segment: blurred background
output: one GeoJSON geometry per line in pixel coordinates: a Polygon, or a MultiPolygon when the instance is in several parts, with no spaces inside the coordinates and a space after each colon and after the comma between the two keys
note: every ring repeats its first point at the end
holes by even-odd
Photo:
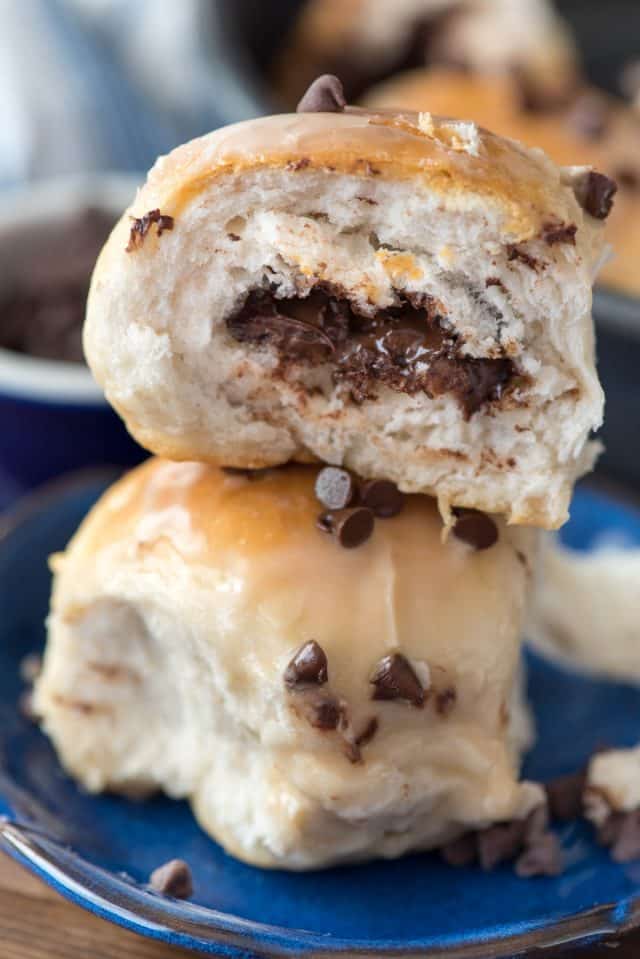
{"type": "Polygon", "coordinates": [[[595,296],[599,365],[608,400],[599,475],[640,491],[640,247],[640,2],[636,0],[385,0],[49,0],[0,0],[0,469],[0,510],[24,492],[69,470],[105,464],[130,465],[143,456],[104,401],[82,360],[81,326],[90,273],[102,243],[157,156],[184,141],[223,124],[265,113],[293,109],[309,82],[322,71],[339,74],[352,102],[419,109],[467,118],[546,150],[560,163],[589,164],[617,179],[619,190],[607,230],[615,253],[600,273],[595,296]]]}

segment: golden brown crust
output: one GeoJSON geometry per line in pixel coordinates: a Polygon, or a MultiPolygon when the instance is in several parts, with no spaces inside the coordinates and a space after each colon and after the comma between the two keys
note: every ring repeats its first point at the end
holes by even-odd
{"type": "Polygon", "coordinates": [[[341,114],[286,114],[239,123],[183,145],[155,164],[131,211],[138,216],[155,207],[179,220],[181,211],[216,179],[261,168],[278,168],[294,173],[313,170],[393,180],[414,180],[417,190],[424,186],[452,200],[469,192],[503,207],[506,233],[520,240],[535,235],[551,209],[568,216],[569,191],[562,189],[544,162],[519,146],[484,130],[478,131],[477,147],[468,148],[458,127],[449,120],[406,112],[350,110],[341,114]]]}

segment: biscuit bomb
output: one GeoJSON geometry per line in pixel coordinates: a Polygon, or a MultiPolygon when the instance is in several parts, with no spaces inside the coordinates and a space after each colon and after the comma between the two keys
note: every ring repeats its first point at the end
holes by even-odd
{"type": "Polygon", "coordinates": [[[558,168],[543,155],[466,123],[420,114],[345,110],[339,81],[325,77],[302,100],[305,113],[262,118],[228,127],[185,145],[159,161],[104,248],[93,277],[85,329],[85,349],[93,372],[134,436],[151,451],[164,457],[251,468],[318,459],[396,483],[403,491],[435,494],[445,517],[451,505],[504,514],[510,522],[557,528],[566,518],[573,482],[594,459],[586,438],[601,422],[603,399],[592,356],[591,282],[602,251],[601,207],[610,182],[587,169],[558,168]]]}
{"type": "Polygon", "coordinates": [[[35,695],[36,706],[66,768],[91,791],[113,790],[136,795],[160,788],[173,797],[188,797],[203,828],[235,855],[261,865],[300,869],[442,846],[466,831],[525,817],[543,801],[540,786],[518,781],[519,755],[527,740],[526,715],[517,695],[521,625],[537,534],[482,515],[461,512],[446,543],[435,502],[426,496],[393,497],[391,489],[368,484],[345,496],[353,505],[326,513],[316,496],[345,498],[344,486],[320,480],[317,467],[297,466],[247,476],[205,465],[152,460],[115,485],[94,508],[64,554],[53,558],[55,578],[47,653],[35,695]],[[348,523],[349,517],[371,511],[368,522],[348,523]]]}

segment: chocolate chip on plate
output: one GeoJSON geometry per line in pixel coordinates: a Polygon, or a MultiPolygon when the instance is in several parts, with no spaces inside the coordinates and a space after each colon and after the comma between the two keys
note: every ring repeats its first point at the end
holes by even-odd
{"type": "Polygon", "coordinates": [[[536,876],[556,876],[562,873],[564,865],[561,845],[557,837],[553,832],[547,831],[537,836],[528,843],[525,849],[517,859],[514,867],[516,875],[522,878],[528,878],[536,876]]]}
{"type": "Polygon", "coordinates": [[[384,657],[377,663],[369,680],[370,684],[375,687],[372,697],[375,700],[403,700],[418,708],[423,708],[425,700],[425,691],[419,679],[407,658],[398,652],[384,657]]]}
{"type": "Polygon", "coordinates": [[[326,683],[328,679],[328,664],[326,654],[320,645],[314,640],[310,640],[300,647],[287,666],[284,673],[284,682],[291,689],[306,685],[315,685],[320,686],[326,683]]]}
{"type": "Polygon", "coordinates": [[[587,777],[586,768],[574,773],[558,777],[545,784],[545,789],[550,813],[552,818],[562,821],[567,821],[575,819],[581,815],[583,808],[583,793],[586,785],[587,777]]]}
{"type": "Polygon", "coordinates": [[[301,113],[330,112],[342,112],[347,104],[342,84],[338,77],[330,74],[324,74],[315,79],[311,84],[297,105],[296,112],[301,113]]]}
{"type": "Polygon", "coordinates": [[[360,546],[371,536],[374,526],[374,515],[370,509],[363,507],[355,507],[334,511],[325,512],[319,517],[317,525],[322,531],[331,533],[344,548],[354,548],[360,546]]]}
{"type": "Polygon", "coordinates": [[[363,505],[371,509],[377,518],[391,518],[400,512],[404,504],[404,495],[392,481],[381,479],[364,482],[360,488],[360,498],[363,505]]]}
{"type": "Polygon", "coordinates": [[[149,883],[152,889],[164,895],[179,899],[189,899],[193,893],[193,882],[190,867],[182,860],[174,859],[159,867],[151,873],[149,883]]]}
{"type": "Polygon", "coordinates": [[[477,854],[477,837],[475,832],[469,832],[450,842],[441,847],[439,851],[442,858],[448,865],[455,867],[469,866],[475,861],[477,854]]]}
{"type": "Polygon", "coordinates": [[[606,219],[612,209],[614,197],[618,188],[616,182],[607,176],[596,171],[588,171],[585,175],[580,177],[574,185],[574,190],[577,200],[588,214],[597,219],[606,219]]]}
{"type": "Polygon", "coordinates": [[[616,836],[611,846],[611,856],[614,861],[620,863],[625,863],[640,859],[640,810],[635,810],[621,815],[616,824],[616,836]]]}
{"type": "Polygon", "coordinates": [[[497,527],[493,519],[483,512],[473,509],[462,508],[454,510],[456,521],[452,531],[456,537],[479,551],[492,547],[498,541],[498,532],[497,527]]]}
{"type": "Polygon", "coordinates": [[[316,496],[323,506],[330,510],[340,510],[350,506],[356,494],[356,486],[350,473],[346,470],[339,467],[327,466],[320,470],[316,478],[315,487],[316,496]]]}

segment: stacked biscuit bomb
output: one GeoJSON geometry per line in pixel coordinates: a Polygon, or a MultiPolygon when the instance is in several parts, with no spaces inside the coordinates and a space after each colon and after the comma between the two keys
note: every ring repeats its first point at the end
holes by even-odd
{"type": "MultiPolygon", "coordinates": [[[[411,848],[440,848],[443,858],[452,866],[478,863],[485,869],[516,859],[516,871],[523,876],[558,873],[562,859],[557,837],[548,829],[548,804],[553,814],[573,813],[578,789],[573,779],[553,786],[546,804],[543,791],[538,785],[515,782],[511,760],[508,759],[509,703],[497,697],[514,691],[509,668],[495,678],[499,664],[492,659],[511,656],[519,637],[510,633],[512,623],[519,624],[525,581],[536,551],[534,530],[518,530],[508,533],[499,515],[532,526],[558,525],[562,521],[575,477],[588,468],[589,458],[582,455],[589,430],[598,426],[602,395],[590,360],[590,313],[585,295],[591,269],[582,272],[575,281],[584,311],[575,325],[573,341],[567,343],[555,369],[552,351],[545,357],[547,375],[540,387],[543,397],[553,377],[569,385],[553,401],[536,399],[535,363],[529,363],[526,374],[505,385],[503,371],[517,369],[515,333],[510,354],[497,352],[509,328],[496,304],[513,276],[524,279],[511,295],[524,295],[522,307],[529,307],[528,295],[535,298],[539,285],[555,270],[566,283],[573,276],[575,244],[579,243],[582,257],[598,258],[597,221],[606,218],[616,187],[607,178],[586,170],[578,173],[568,186],[553,165],[483,131],[481,145],[477,129],[442,121],[441,129],[430,116],[396,118],[346,110],[341,85],[335,77],[322,77],[309,88],[297,111],[303,116],[270,118],[212,134],[212,147],[205,140],[182,147],[172,159],[161,161],[151,175],[143,202],[161,203],[117,228],[101,256],[93,281],[85,339],[90,365],[135,436],[168,461],[153,461],[119,485],[97,506],[56,570],[46,666],[37,690],[37,709],[69,770],[93,790],[163,786],[172,795],[189,795],[205,828],[243,858],[265,865],[284,865],[302,869],[371,855],[395,856],[411,848]],[[426,607],[422,595],[410,598],[415,608],[434,611],[448,630],[451,621],[468,630],[474,618],[464,608],[464,582],[459,595],[451,588],[455,576],[486,584],[487,595],[472,591],[470,602],[485,610],[486,619],[477,626],[483,637],[491,633],[496,618],[494,647],[482,652],[485,637],[465,652],[467,658],[478,655],[470,670],[477,669],[482,678],[485,654],[492,671],[477,688],[467,676],[463,703],[457,686],[445,668],[436,683],[432,674],[440,667],[404,654],[401,644],[403,634],[416,646],[432,624],[411,620],[412,610],[392,608],[399,649],[383,631],[373,639],[389,651],[360,657],[369,666],[364,711],[352,722],[353,692],[351,702],[333,692],[328,675],[341,655],[349,659],[350,636],[299,637],[305,640],[292,650],[286,630],[295,617],[284,618],[277,601],[274,609],[258,589],[257,599],[251,598],[255,589],[254,570],[261,581],[281,588],[281,570],[270,568],[265,542],[273,544],[273,557],[302,566],[305,556],[295,552],[302,542],[310,556],[311,574],[317,575],[316,561],[326,562],[308,530],[296,528],[296,516],[307,516],[309,467],[284,466],[293,457],[289,441],[275,455],[268,443],[281,442],[272,409],[299,401],[295,416],[311,418],[312,401],[322,392],[316,382],[301,398],[299,384],[288,380],[284,362],[273,364],[268,350],[283,339],[282,330],[289,328],[292,347],[299,349],[293,373],[303,366],[305,346],[323,344],[335,349],[323,323],[324,312],[316,322],[285,313],[287,296],[292,299],[290,279],[282,280],[281,313],[259,313],[246,330],[239,323],[243,308],[221,320],[219,345],[211,351],[213,365],[206,368],[207,377],[217,375],[218,401],[225,413],[207,430],[187,431],[196,417],[207,409],[209,380],[201,388],[195,408],[182,423],[180,403],[193,395],[202,351],[179,338],[190,325],[201,322],[195,287],[191,297],[178,298],[166,275],[176,270],[176,260],[163,261],[166,241],[159,238],[167,232],[177,239],[181,229],[186,236],[186,216],[179,212],[186,197],[193,197],[217,176],[234,170],[240,178],[240,190],[250,191],[247,184],[254,169],[270,178],[270,150],[282,166],[299,203],[306,196],[293,177],[319,175],[314,162],[332,190],[336,171],[334,154],[350,166],[344,176],[360,176],[354,200],[359,211],[376,211],[383,195],[373,196],[378,183],[384,183],[382,165],[391,159],[401,165],[402,176],[391,185],[405,184],[408,176],[421,177],[429,162],[449,165],[449,181],[459,179],[470,190],[493,176],[508,196],[509,224],[504,249],[495,241],[486,286],[493,299],[485,302],[485,290],[469,299],[468,328],[483,308],[481,320],[487,324],[500,320],[495,351],[469,357],[458,346],[459,332],[450,333],[442,345],[441,324],[448,311],[440,305],[436,313],[435,296],[422,292],[419,301],[429,307],[423,310],[422,323],[434,322],[441,375],[430,381],[412,356],[428,355],[431,347],[422,346],[414,310],[404,329],[402,311],[373,321],[374,345],[361,350],[369,366],[358,370],[375,384],[376,371],[391,358],[408,366],[418,385],[409,394],[424,419],[431,417],[428,436],[436,435],[445,418],[463,435],[487,407],[485,429],[495,431],[494,442],[504,442],[507,450],[502,460],[490,446],[464,474],[466,456],[444,447],[443,440],[432,456],[420,459],[417,437],[398,454],[399,440],[392,440],[381,470],[385,478],[364,478],[360,459],[345,466],[320,466],[314,476],[317,537],[330,537],[351,556],[373,536],[375,523],[390,524],[381,534],[388,552],[377,551],[378,566],[348,567],[336,558],[340,569],[360,569],[364,575],[385,571],[383,589],[393,592],[394,577],[415,577],[414,589],[419,589],[420,577],[437,579],[438,570],[416,569],[415,557],[446,565],[442,590],[429,595],[426,607]],[[128,747],[120,758],[113,728],[98,726],[104,701],[99,709],[82,699],[83,738],[69,718],[78,690],[70,684],[68,663],[89,656],[89,637],[94,637],[93,657],[85,675],[79,667],[73,675],[114,678],[113,663],[97,668],[95,659],[107,628],[121,631],[106,643],[106,654],[127,629],[123,659],[134,645],[135,633],[170,644],[169,652],[173,655],[173,630],[203,644],[194,666],[200,682],[214,682],[215,703],[193,688],[178,713],[181,723],[197,720],[190,718],[192,699],[205,713],[209,706],[222,711],[222,727],[207,712],[201,727],[195,726],[197,742],[206,742],[215,728],[220,741],[205,757],[180,748],[176,762],[194,759],[197,775],[179,766],[161,767],[173,743],[163,744],[151,767],[135,763],[148,763],[151,749],[141,759],[128,747]],[[446,839],[438,843],[429,832],[429,815],[422,811],[423,791],[435,808],[428,761],[412,783],[412,765],[393,764],[403,735],[425,737],[419,720],[431,703],[436,717],[450,717],[462,705],[471,719],[462,720],[461,733],[441,730],[441,736],[465,737],[465,721],[480,744],[469,771],[462,762],[456,774],[462,785],[455,787],[449,781],[450,798],[459,802],[461,823],[484,819],[469,812],[467,790],[483,809],[489,792],[495,789],[492,801],[500,802],[508,792],[514,818],[463,832],[452,830],[446,809],[439,810],[446,839]],[[520,453],[509,455],[508,442],[518,444],[523,433],[536,435],[526,419],[535,402],[539,402],[543,420],[549,420],[549,401],[569,435],[563,460],[554,446],[545,461],[553,495],[541,496],[533,468],[520,470],[515,495],[500,499],[500,481],[507,471],[517,471],[520,453]],[[218,785],[227,776],[232,790],[239,751],[257,750],[245,767],[258,777],[255,789],[250,781],[237,780],[236,788],[248,790],[248,827],[257,821],[262,831],[256,840],[238,833],[235,822],[228,823],[225,803],[217,804],[218,785]],[[447,532],[454,541],[465,544],[464,556],[442,545],[433,502],[425,496],[408,497],[400,491],[410,473],[433,459],[437,469],[420,481],[419,488],[433,495],[443,493],[447,532]],[[227,658],[236,654],[230,634],[236,645],[244,642],[248,622],[242,602],[257,602],[264,618],[246,665],[238,652],[238,672],[231,671],[229,686],[215,686],[226,681],[227,658]],[[193,572],[200,563],[215,584],[215,564],[222,564],[227,577],[237,568],[233,565],[240,555],[242,601],[228,598],[235,591],[198,591],[204,587],[202,577],[193,572]],[[362,750],[380,748],[378,767],[389,791],[389,812],[376,813],[379,803],[365,802],[371,787],[362,750]],[[292,778],[301,774],[292,758],[294,751],[306,748],[310,766],[317,762],[317,775],[310,783],[292,778]],[[373,811],[371,833],[367,833],[366,815],[352,819],[337,806],[344,790],[346,809],[358,800],[373,811]],[[264,750],[284,751],[287,779],[275,760],[263,780],[264,750]],[[495,712],[498,733],[483,716],[474,715],[471,693],[495,712]],[[274,661],[282,662],[277,685],[270,687],[265,702],[254,705],[260,690],[251,685],[272,683],[274,661]],[[249,704],[258,725],[250,739],[224,740],[249,723],[249,704]],[[389,350],[385,337],[398,332],[408,337],[409,352],[389,350]],[[263,790],[286,799],[265,806],[280,809],[278,816],[262,821],[266,799],[259,794],[263,790]],[[157,319],[165,305],[171,302],[172,337],[160,332],[162,325],[157,319]],[[167,576],[156,617],[142,618],[159,600],[153,577],[167,576]],[[167,393],[162,378],[187,371],[190,376],[167,393]],[[136,312],[135,297],[148,295],[149,325],[136,312]],[[397,704],[397,712],[371,715],[370,702],[397,704]],[[274,636],[268,635],[267,661],[263,663],[260,643],[273,620],[279,625],[274,636]],[[225,540],[225,522],[217,523],[216,510],[237,531],[237,541],[225,540]],[[343,137],[330,158],[320,156],[327,139],[343,137]],[[581,228],[559,219],[558,206],[580,219],[581,228]],[[239,700],[244,713],[231,714],[235,698],[247,690],[248,699],[239,700]],[[212,657],[212,674],[200,672],[202,657],[212,657]],[[531,216],[540,229],[529,250],[531,216]],[[290,713],[302,718],[307,725],[290,728],[290,713]],[[468,561],[471,555],[495,556],[495,562],[468,561]],[[296,512],[292,521],[282,514],[283,502],[296,512]],[[168,614],[177,618],[167,633],[162,620],[168,614]],[[283,469],[245,467],[263,461],[283,469]],[[517,239],[518,214],[525,224],[522,239],[517,239]],[[261,712],[279,707],[284,693],[284,709],[276,715],[261,712]],[[272,440],[264,441],[254,427],[257,422],[272,440]],[[171,359],[161,376],[153,365],[171,359]],[[263,724],[276,742],[261,740],[263,724]],[[275,788],[270,778],[278,773],[283,781],[275,788]],[[513,169],[531,183],[514,180],[513,169]],[[336,739],[317,739],[323,733],[335,734],[336,739]],[[217,627],[200,610],[217,617],[217,627]],[[414,557],[406,567],[404,536],[408,555],[414,557]],[[238,504],[246,503],[248,522],[238,504]],[[88,569],[88,586],[79,570],[88,569]],[[173,192],[163,194],[165,179],[173,192]],[[412,789],[415,793],[412,805],[406,805],[412,789]],[[482,511],[469,503],[482,500],[482,511]],[[181,304],[189,304],[185,315],[180,314],[181,304]],[[421,550],[420,536],[430,543],[421,550]],[[247,671],[256,660],[261,668],[247,671]],[[264,366],[254,358],[267,356],[264,366]],[[442,403],[447,417],[436,411],[442,403]],[[494,772],[499,786],[491,787],[494,772]],[[204,465],[217,462],[221,470],[204,465]],[[567,249],[567,261],[558,250],[567,249]],[[582,229],[591,241],[583,242],[582,229]]],[[[288,256],[294,261],[293,276],[309,296],[305,278],[311,270],[297,257],[304,242],[300,233],[288,246],[286,233],[292,218],[288,196],[283,199],[285,212],[267,207],[259,233],[277,244],[278,256],[271,256],[263,276],[273,276],[288,256]],[[269,214],[281,216],[275,229],[269,225],[269,214]]],[[[392,243],[370,242],[371,229],[364,225],[367,253],[376,263],[421,276],[409,254],[394,250],[392,243]]],[[[232,256],[242,241],[250,206],[225,222],[226,238],[213,232],[216,257],[232,256]]],[[[203,226],[224,201],[224,192],[198,212],[193,236],[200,242],[203,226]]],[[[369,400],[375,409],[375,391],[369,385],[370,396],[344,403],[343,417],[363,417],[369,400]]],[[[316,245],[321,248],[327,213],[302,216],[302,230],[317,230],[316,245]]],[[[319,441],[297,450],[302,461],[331,459],[319,441]]],[[[310,608],[317,598],[308,583],[288,585],[284,598],[300,589],[310,608]]],[[[191,268],[194,250],[177,257],[179,277],[184,263],[185,275],[203,277],[191,268]]],[[[146,725],[145,714],[135,714],[143,699],[138,687],[127,708],[146,725]]],[[[187,889],[182,866],[171,889],[187,889]]],[[[356,335],[370,319],[357,318],[356,335]]],[[[451,636],[452,643],[469,639],[468,636],[451,636]]],[[[352,242],[353,231],[345,229],[346,242],[352,242]]],[[[379,420],[365,429],[379,432],[379,420]]],[[[96,686],[96,697],[104,696],[104,686],[96,686]]],[[[238,204],[231,196],[230,209],[237,213],[238,204]]],[[[343,584],[332,578],[332,589],[338,590],[343,584]]],[[[541,448],[535,452],[544,459],[548,451],[541,448]]],[[[563,313],[556,321],[560,325],[567,320],[563,313]]],[[[335,424],[336,407],[328,415],[335,424]]],[[[129,669],[140,670],[137,659],[129,669]]],[[[180,640],[181,653],[189,644],[180,640]]],[[[331,389],[342,389],[337,379],[331,389]]],[[[384,605],[375,608],[388,615],[384,605]]],[[[254,289],[246,291],[247,303],[254,289]]],[[[274,295],[274,282],[267,289],[274,295]]]]}

